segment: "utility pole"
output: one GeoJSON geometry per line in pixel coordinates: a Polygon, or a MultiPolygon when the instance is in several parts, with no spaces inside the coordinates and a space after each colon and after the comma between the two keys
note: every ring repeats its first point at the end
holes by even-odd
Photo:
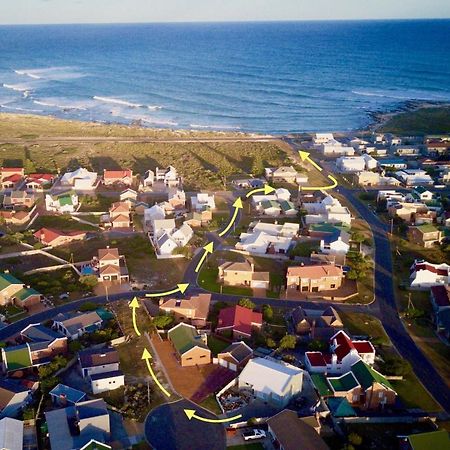
{"type": "Polygon", "coordinates": [[[390,233],[392,237],[393,235],[393,229],[394,225],[393,218],[391,218],[390,221],[390,233]]]}

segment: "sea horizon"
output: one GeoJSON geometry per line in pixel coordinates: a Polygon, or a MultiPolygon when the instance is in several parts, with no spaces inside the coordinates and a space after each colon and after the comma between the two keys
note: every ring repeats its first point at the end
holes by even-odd
{"type": "Polygon", "coordinates": [[[349,131],[366,128],[377,114],[401,109],[408,102],[450,103],[450,19],[436,19],[257,21],[225,22],[157,22],[149,23],[0,25],[0,111],[5,112],[54,116],[61,118],[108,123],[138,123],[149,128],[161,128],[249,132],[272,134],[336,130],[349,131]],[[51,26],[52,33],[45,32],[51,26]]]}

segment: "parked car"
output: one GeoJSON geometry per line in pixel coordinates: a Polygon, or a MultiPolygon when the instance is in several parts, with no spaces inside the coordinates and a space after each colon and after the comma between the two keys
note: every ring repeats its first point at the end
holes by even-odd
{"type": "Polygon", "coordinates": [[[258,429],[253,429],[242,433],[242,435],[245,441],[254,440],[264,438],[266,437],[266,434],[264,430],[258,429]]]}

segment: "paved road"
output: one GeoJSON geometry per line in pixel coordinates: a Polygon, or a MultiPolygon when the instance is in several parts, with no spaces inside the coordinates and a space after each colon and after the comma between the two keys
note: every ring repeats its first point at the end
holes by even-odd
{"type": "Polygon", "coordinates": [[[386,332],[402,357],[410,362],[415,373],[423,384],[443,408],[450,415],[450,389],[439,373],[417,346],[405,328],[399,316],[395,298],[394,281],[392,276],[393,268],[391,249],[388,237],[388,226],[381,221],[378,216],[368,209],[357,197],[358,191],[340,187],[339,191],[348,199],[364,220],[368,222],[374,235],[375,251],[375,287],[376,305],[379,309],[379,317],[386,332]]]}

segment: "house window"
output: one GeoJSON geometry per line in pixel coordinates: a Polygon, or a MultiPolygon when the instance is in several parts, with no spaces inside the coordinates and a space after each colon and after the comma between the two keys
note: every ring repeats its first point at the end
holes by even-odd
{"type": "Polygon", "coordinates": [[[330,287],[332,289],[333,289],[337,286],[335,284],[331,284],[330,287]]]}
{"type": "Polygon", "coordinates": [[[192,360],[192,357],[188,357],[188,358],[185,359],[187,360],[192,360]]]}
{"type": "Polygon", "coordinates": [[[207,356],[205,355],[201,355],[200,358],[205,358],[207,356]]]}

